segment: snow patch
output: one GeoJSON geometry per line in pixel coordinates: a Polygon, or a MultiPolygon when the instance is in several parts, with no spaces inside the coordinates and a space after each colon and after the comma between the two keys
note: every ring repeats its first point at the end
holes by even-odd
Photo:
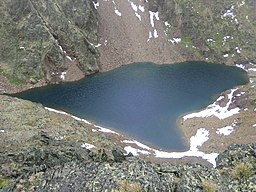
{"type": "Polygon", "coordinates": [[[132,8],[136,13],[138,11],[138,7],[132,2],[130,2],[132,8]]]}
{"type": "Polygon", "coordinates": [[[220,96],[216,101],[216,102],[220,101],[225,98],[224,96],[220,96]]]}
{"type": "Polygon", "coordinates": [[[149,31],[149,36],[147,42],[150,41],[151,38],[153,38],[151,31],[149,31]]]}
{"type": "Polygon", "coordinates": [[[116,15],[121,16],[122,15],[120,11],[116,9],[114,10],[116,15]]]}
{"type": "Polygon", "coordinates": [[[206,40],[208,41],[206,42],[214,42],[212,43],[216,42],[211,38],[210,38],[206,40]]]}
{"type": "MultiPolygon", "coordinates": [[[[66,115],[71,117],[76,120],[81,121],[87,124],[91,125],[93,124],[88,121],[84,119],[82,119],[78,117],[71,115],[63,111],[59,111],[51,108],[45,107],[46,110],[60,114],[66,115]]],[[[97,132],[98,131],[106,133],[110,133],[114,134],[119,135],[118,133],[111,130],[98,125],[92,125],[97,128],[98,128],[97,132]]],[[[94,132],[96,132],[95,130],[94,132]]]]}
{"type": "Polygon", "coordinates": [[[150,19],[150,23],[153,28],[155,27],[154,18],[154,16],[156,20],[159,20],[159,12],[155,12],[149,11],[150,19]]]}
{"type": "Polygon", "coordinates": [[[140,21],[142,20],[140,15],[136,12],[135,11],[136,18],[137,16],[140,21]]]}
{"type": "Polygon", "coordinates": [[[235,66],[240,68],[246,71],[247,71],[244,65],[242,64],[236,64],[235,66]]]}
{"type": "Polygon", "coordinates": [[[255,71],[256,73],[256,68],[249,68],[248,71],[255,71]]]}
{"type": "Polygon", "coordinates": [[[243,0],[239,5],[240,8],[242,6],[245,5],[245,1],[243,0]]]}
{"type": "Polygon", "coordinates": [[[58,141],[65,139],[64,138],[63,136],[62,136],[57,136],[53,138],[58,141]]]}
{"type": "Polygon", "coordinates": [[[238,54],[240,54],[242,49],[238,47],[235,48],[238,54]]]}
{"type": "Polygon", "coordinates": [[[98,131],[106,133],[110,133],[114,134],[119,135],[118,133],[106,128],[105,128],[101,126],[95,125],[93,126],[100,129],[98,131]]]}
{"type": "Polygon", "coordinates": [[[84,119],[82,119],[78,117],[71,115],[63,111],[56,110],[48,107],[45,107],[46,110],[60,114],[66,115],[71,117],[76,120],[81,121],[87,124],[92,125],[90,124],[93,124],[88,121],[84,119]]]}
{"type": "Polygon", "coordinates": [[[85,143],[80,146],[83,148],[85,148],[91,150],[89,149],[96,148],[94,145],[88,143],[85,143]]]}
{"type": "Polygon", "coordinates": [[[226,11],[223,15],[223,17],[231,17],[233,19],[236,15],[234,13],[234,6],[232,5],[230,9],[226,10],[226,11]]]}
{"type": "Polygon", "coordinates": [[[154,29],[154,34],[153,32],[154,36],[153,34],[154,38],[158,38],[158,33],[156,29],[154,29]]]}
{"type": "Polygon", "coordinates": [[[151,148],[146,145],[143,144],[135,140],[123,140],[122,143],[135,144],[141,148],[148,150],[153,150],[151,148]]]}
{"type": "Polygon", "coordinates": [[[114,0],[112,0],[112,2],[114,5],[114,11],[117,16],[121,16],[122,14],[121,13],[117,8],[116,4],[114,0]]]}
{"type": "Polygon", "coordinates": [[[124,151],[125,150],[127,154],[131,153],[135,156],[138,156],[139,154],[140,152],[140,154],[149,155],[150,153],[150,152],[143,150],[137,149],[133,147],[129,146],[125,146],[127,147],[124,147],[124,151]]]}
{"type": "Polygon", "coordinates": [[[142,20],[141,15],[137,12],[139,11],[144,12],[145,10],[144,6],[140,5],[137,6],[136,4],[129,0],[127,1],[130,2],[131,6],[135,13],[135,16],[141,21],[142,20]]]}
{"type": "Polygon", "coordinates": [[[65,74],[66,76],[67,72],[62,72],[60,76],[61,79],[64,80],[65,80],[65,74]]]}
{"type": "Polygon", "coordinates": [[[99,2],[97,2],[93,1],[93,3],[96,10],[99,6],[99,2]]]}
{"type": "Polygon", "coordinates": [[[240,108],[237,107],[232,109],[228,110],[229,107],[232,102],[233,95],[237,88],[231,90],[230,94],[227,95],[228,99],[226,106],[222,107],[218,105],[217,105],[216,101],[212,104],[210,105],[205,109],[201,111],[189,114],[184,116],[183,119],[186,120],[190,118],[200,117],[202,118],[211,116],[215,116],[220,119],[224,119],[232,116],[239,113],[240,109],[240,108]]]}
{"type": "Polygon", "coordinates": [[[200,128],[199,130],[198,128],[196,135],[192,136],[190,139],[190,148],[188,151],[182,152],[168,152],[154,149],[147,146],[137,141],[133,140],[125,140],[121,142],[129,144],[135,144],[139,147],[143,149],[144,150],[133,148],[135,147],[127,146],[124,149],[128,152],[126,153],[131,152],[134,156],[139,155],[139,153],[148,155],[151,154],[158,158],[180,158],[188,156],[193,157],[201,157],[211,163],[215,168],[216,164],[215,159],[218,155],[217,153],[206,154],[203,152],[199,151],[199,147],[209,139],[209,131],[204,128],[200,128]]]}
{"type": "Polygon", "coordinates": [[[199,151],[198,147],[199,148],[205,142],[209,139],[209,131],[203,128],[199,128],[201,129],[198,129],[196,135],[191,137],[190,142],[190,148],[188,151],[184,152],[167,152],[155,150],[155,153],[156,157],[163,158],[181,158],[186,156],[193,157],[200,157],[206,160],[211,163],[214,167],[216,166],[216,162],[215,160],[218,155],[218,153],[205,154],[204,152],[199,151]]]}
{"type": "Polygon", "coordinates": [[[177,44],[181,42],[181,38],[177,37],[178,38],[173,38],[170,40],[172,44],[177,44]]]}
{"type": "Polygon", "coordinates": [[[141,12],[145,12],[145,10],[144,6],[140,5],[138,6],[140,7],[138,7],[141,12]]]}
{"type": "Polygon", "coordinates": [[[222,134],[223,135],[227,136],[231,134],[234,130],[234,127],[230,126],[225,126],[227,127],[219,128],[217,129],[216,133],[220,135],[222,134]]]}

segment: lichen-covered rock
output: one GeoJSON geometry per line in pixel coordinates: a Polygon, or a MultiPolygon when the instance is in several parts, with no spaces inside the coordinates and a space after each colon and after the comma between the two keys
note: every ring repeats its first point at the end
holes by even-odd
{"type": "Polygon", "coordinates": [[[57,82],[63,80],[62,73],[75,68],[79,69],[85,74],[89,74],[98,71],[98,67],[96,60],[98,53],[96,49],[93,45],[97,42],[97,22],[95,10],[92,1],[80,0],[66,0],[62,1],[56,0],[51,1],[43,0],[38,1],[34,0],[24,0],[18,1],[4,0],[0,2],[0,14],[1,18],[0,25],[0,72],[9,79],[10,82],[18,84],[21,83],[36,83],[39,81],[50,81],[57,82]]]}

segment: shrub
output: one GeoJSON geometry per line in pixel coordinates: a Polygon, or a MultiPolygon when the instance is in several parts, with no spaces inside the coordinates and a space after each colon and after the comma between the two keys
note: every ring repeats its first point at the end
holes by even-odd
{"type": "Polygon", "coordinates": [[[0,189],[3,189],[9,186],[11,182],[7,179],[3,177],[0,176],[0,189]]]}
{"type": "Polygon", "coordinates": [[[215,184],[214,184],[210,182],[204,181],[203,183],[202,181],[202,186],[205,192],[213,192],[217,191],[216,188],[215,184]]]}
{"type": "Polygon", "coordinates": [[[130,183],[127,181],[123,181],[120,183],[119,192],[141,192],[142,190],[141,185],[137,183],[130,183]]]}
{"type": "Polygon", "coordinates": [[[249,178],[253,173],[253,166],[249,163],[241,163],[236,166],[235,167],[233,173],[233,175],[236,179],[241,180],[245,180],[249,178]]]}

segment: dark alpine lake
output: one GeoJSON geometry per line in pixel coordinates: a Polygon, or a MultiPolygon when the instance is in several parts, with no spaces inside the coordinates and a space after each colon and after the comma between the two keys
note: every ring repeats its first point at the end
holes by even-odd
{"type": "Polygon", "coordinates": [[[89,76],[77,82],[67,83],[37,88],[14,95],[17,97],[41,103],[45,106],[65,111],[79,117],[92,121],[96,124],[117,130],[151,146],[155,146],[164,149],[179,151],[183,151],[188,149],[183,140],[182,134],[175,123],[180,115],[205,107],[215,100],[220,93],[235,86],[244,84],[248,82],[248,78],[246,72],[240,68],[202,62],[187,62],[183,63],[170,65],[157,65],[150,63],[139,63],[124,66],[114,70],[89,76]]]}

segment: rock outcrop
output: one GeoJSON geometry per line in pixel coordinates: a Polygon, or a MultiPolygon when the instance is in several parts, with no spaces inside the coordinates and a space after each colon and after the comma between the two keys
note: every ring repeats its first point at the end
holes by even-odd
{"type": "Polygon", "coordinates": [[[39,82],[58,82],[64,80],[75,80],[81,78],[86,74],[90,74],[98,71],[99,69],[96,59],[99,53],[94,45],[97,43],[97,32],[98,28],[96,14],[92,1],[80,0],[69,0],[61,1],[57,0],[51,1],[42,0],[38,1],[32,0],[24,0],[18,1],[4,0],[0,2],[0,14],[1,18],[0,25],[0,39],[1,43],[0,50],[0,69],[1,75],[5,76],[11,83],[18,84],[35,84],[39,82]]]}

